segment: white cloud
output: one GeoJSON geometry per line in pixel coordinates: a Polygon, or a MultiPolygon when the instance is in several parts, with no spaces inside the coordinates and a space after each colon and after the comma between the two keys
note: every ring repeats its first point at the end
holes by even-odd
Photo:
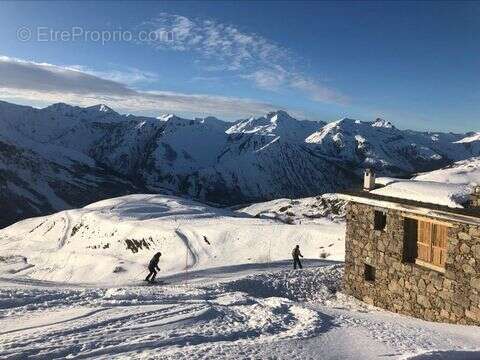
{"type": "Polygon", "coordinates": [[[121,70],[110,70],[104,71],[92,69],[81,65],[70,65],[65,68],[79,71],[88,74],[105,79],[114,81],[129,85],[143,84],[147,83],[151,83],[155,82],[159,80],[158,74],[151,72],[141,70],[136,68],[128,67],[121,70]]]}
{"type": "Polygon", "coordinates": [[[105,79],[76,70],[44,63],[38,63],[2,56],[0,59],[0,87],[5,88],[23,90],[32,90],[48,92],[52,92],[61,91],[69,93],[82,94],[94,94],[124,96],[133,95],[134,91],[130,89],[125,85],[117,82],[105,79]]]}
{"type": "Polygon", "coordinates": [[[253,80],[256,85],[260,88],[273,91],[276,91],[286,84],[286,77],[289,75],[282,68],[278,68],[276,69],[272,69],[258,70],[248,75],[244,75],[241,77],[253,80]]]}
{"type": "Polygon", "coordinates": [[[50,103],[60,101],[85,106],[100,103],[105,103],[113,107],[129,111],[172,112],[185,112],[232,117],[240,117],[255,114],[262,114],[268,111],[274,110],[274,106],[248,99],[198,94],[187,94],[162,91],[148,92],[135,90],[120,82],[106,79],[81,71],[81,67],[66,67],[43,63],[39,63],[0,56],[0,97],[4,99],[20,99],[26,101],[50,103]]]}
{"type": "Polygon", "coordinates": [[[205,58],[228,70],[235,70],[268,62],[284,60],[288,59],[289,52],[285,49],[256,34],[248,34],[241,31],[232,25],[224,24],[208,19],[191,19],[178,15],[161,13],[158,17],[141,25],[150,31],[155,31],[159,34],[172,33],[171,41],[165,41],[165,36],[158,36],[159,41],[152,41],[148,43],[159,49],[170,49],[178,51],[195,51],[205,58]]]}
{"type": "Polygon", "coordinates": [[[242,77],[253,80],[257,87],[272,91],[279,91],[283,88],[297,90],[303,93],[313,101],[342,104],[346,104],[348,100],[345,96],[332,89],[310,79],[306,78],[302,75],[297,73],[291,73],[287,71],[282,67],[278,65],[272,68],[263,70],[258,70],[248,75],[243,75],[242,77]]]}
{"type": "Polygon", "coordinates": [[[201,63],[203,70],[220,72],[229,71],[237,73],[241,78],[252,81],[254,85],[262,89],[272,91],[279,91],[283,88],[303,93],[311,100],[319,102],[345,104],[348,99],[338,91],[298,71],[299,57],[286,49],[257,34],[244,32],[232,25],[220,23],[209,19],[190,19],[184,16],[165,13],[161,13],[158,17],[141,25],[151,31],[161,34],[166,32],[174,35],[169,37],[172,41],[164,41],[166,36],[157,36],[162,41],[153,41],[148,43],[159,50],[190,51],[198,54],[203,61],[197,59],[196,63],[201,63]]]}
{"type": "Polygon", "coordinates": [[[335,103],[339,104],[344,105],[348,102],[348,98],[336,91],[321,84],[310,79],[306,78],[301,75],[297,74],[293,74],[289,80],[289,84],[291,88],[297,89],[307,94],[312,100],[322,102],[335,103]]]}

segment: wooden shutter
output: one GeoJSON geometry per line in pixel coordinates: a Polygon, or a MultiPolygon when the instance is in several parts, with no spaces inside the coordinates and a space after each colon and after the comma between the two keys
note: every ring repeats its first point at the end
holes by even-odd
{"type": "Polygon", "coordinates": [[[432,223],[424,221],[418,221],[418,228],[417,253],[417,259],[434,265],[440,267],[444,268],[447,254],[448,230],[447,226],[432,223]]]}
{"type": "Polygon", "coordinates": [[[433,229],[432,236],[432,264],[437,266],[444,267],[445,265],[447,248],[448,228],[444,226],[436,224],[433,224],[432,229],[433,229]]]}
{"type": "Polygon", "coordinates": [[[419,221],[418,224],[417,250],[417,259],[427,262],[431,262],[432,236],[432,224],[428,222],[423,221],[419,221]]]}

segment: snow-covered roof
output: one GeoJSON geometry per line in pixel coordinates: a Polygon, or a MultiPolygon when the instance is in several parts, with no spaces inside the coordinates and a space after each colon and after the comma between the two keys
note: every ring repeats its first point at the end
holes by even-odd
{"type": "Polygon", "coordinates": [[[457,162],[445,168],[421,174],[411,179],[399,179],[387,177],[381,177],[376,180],[376,185],[383,186],[372,191],[373,194],[445,206],[452,208],[463,208],[469,200],[470,194],[472,194],[475,186],[480,185],[480,157],[474,157],[469,159],[457,162]]]}
{"type": "Polygon", "coordinates": [[[363,191],[343,191],[339,198],[360,203],[414,213],[419,215],[439,218],[450,221],[480,224],[480,207],[466,207],[476,186],[480,185],[480,157],[474,157],[469,159],[457,162],[445,168],[421,174],[411,179],[401,179],[389,177],[381,177],[376,179],[376,189],[369,192],[363,191]]]}
{"type": "Polygon", "coordinates": [[[446,206],[452,208],[462,208],[469,201],[469,197],[473,190],[472,186],[468,184],[455,184],[430,181],[397,179],[387,178],[379,178],[377,182],[385,186],[379,188],[371,191],[373,194],[409,200],[446,206]]]}

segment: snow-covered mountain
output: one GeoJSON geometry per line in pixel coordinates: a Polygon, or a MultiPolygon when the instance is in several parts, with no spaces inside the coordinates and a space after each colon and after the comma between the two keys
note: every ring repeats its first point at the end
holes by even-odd
{"type": "Polygon", "coordinates": [[[480,140],[474,140],[468,143],[459,141],[468,135],[464,134],[421,132],[406,130],[400,130],[394,127],[391,123],[381,119],[371,122],[366,122],[346,118],[327,124],[323,128],[309,136],[305,141],[312,145],[317,152],[335,158],[339,161],[344,161],[355,166],[372,167],[383,173],[412,173],[422,170],[431,170],[447,164],[454,160],[461,160],[479,154],[480,140]]]}
{"type": "Polygon", "coordinates": [[[273,137],[280,137],[284,140],[288,140],[300,142],[304,142],[304,139],[327,123],[319,121],[297,120],[284,111],[280,110],[278,111],[269,113],[265,116],[257,118],[253,117],[238,122],[227,130],[227,134],[233,134],[240,133],[262,135],[273,137]]]}
{"type": "Polygon", "coordinates": [[[174,115],[165,115],[155,118],[121,115],[103,104],[86,108],[57,104],[41,109],[0,102],[0,209],[4,215],[0,221],[0,226],[23,218],[79,206],[104,198],[135,192],[157,192],[182,194],[204,201],[228,205],[269,200],[283,197],[294,198],[316,195],[352,186],[359,182],[364,166],[374,167],[382,175],[408,175],[414,172],[430,170],[480,154],[480,141],[474,133],[462,134],[418,132],[398,129],[386,120],[378,119],[373,122],[363,122],[347,119],[328,124],[312,121],[298,121],[283,111],[273,112],[259,118],[251,118],[228,123],[212,117],[192,119],[184,119],[174,115]]]}

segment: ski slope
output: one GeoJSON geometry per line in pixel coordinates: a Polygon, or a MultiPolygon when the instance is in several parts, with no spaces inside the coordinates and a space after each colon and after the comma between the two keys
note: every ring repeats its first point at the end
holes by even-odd
{"type": "Polygon", "coordinates": [[[131,195],[98,202],[80,209],[64,211],[50,216],[24,220],[0,231],[0,247],[2,254],[0,269],[5,274],[16,274],[34,279],[80,284],[124,284],[145,277],[146,265],[157,250],[163,253],[159,264],[164,275],[199,269],[240,264],[263,263],[290,258],[293,247],[298,243],[305,257],[317,259],[321,257],[339,260],[343,259],[344,249],[344,225],[320,218],[316,222],[293,226],[274,219],[255,218],[244,212],[210,207],[190,200],[166,195],[131,195]]]}
{"type": "Polygon", "coordinates": [[[480,357],[480,335],[474,327],[437,324],[382,311],[338,293],[343,264],[332,261],[306,260],[306,269],[299,271],[288,270],[289,262],[279,261],[268,264],[246,264],[192,271],[187,280],[182,273],[162,278],[162,285],[108,287],[76,286],[52,282],[15,278],[0,278],[0,358],[5,359],[323,359],[451,359],[474,360],[480,357]]]}

